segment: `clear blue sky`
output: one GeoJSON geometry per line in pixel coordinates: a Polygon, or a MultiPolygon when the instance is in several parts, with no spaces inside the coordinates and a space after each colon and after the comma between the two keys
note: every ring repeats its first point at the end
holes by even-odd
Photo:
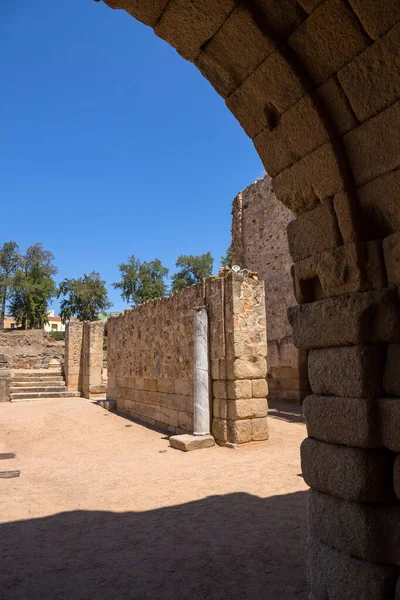
{"type": "MultiPolygon", "coordinates": [[[[217,94],[191,63],[186,62],[148,28],[121,11],[113,11],[103,4],[87,0],[20,0],[16,2],[0,2],[0,51],[2,58],[0,85],[0,193],[2,200],[0,242],[16,240],[23,249],[38,240],[54,253],[59,272],[58,280],[97,270],[109,285],[118,279],[118,265],[133,253],[143,261],[158,257],[172,271],[178,254],[198,254],[209,251],[214,255],[217,272],[220,258],[230,241],[231,202],[238,192],[263,174],[263,168],[251,143],[217,94]]],[[[117,291],[110,287],[109,292],[115,311],[125,306],[117,291]]]]}

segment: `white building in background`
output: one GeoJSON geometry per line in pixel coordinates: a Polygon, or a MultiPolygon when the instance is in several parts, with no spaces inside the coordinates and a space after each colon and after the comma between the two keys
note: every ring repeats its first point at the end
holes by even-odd
{"type": "Polygon", "coordinates": [[[49,322],[44,325],[44,330],[47,332],[64,332],[65,330],[65,326],[62,322],[60,317],[55,315],[55,311],[54,310],[50,310],[49,312],[48,310],[48,321],[49,322]]]}

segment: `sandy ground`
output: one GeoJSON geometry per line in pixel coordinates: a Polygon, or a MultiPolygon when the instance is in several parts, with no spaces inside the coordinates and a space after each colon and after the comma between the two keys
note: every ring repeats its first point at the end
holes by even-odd
{"type": "Polygon", "coordinates": [[[21,469],[21,477],[13,479],[0,479],[0,600],[47,600],[194,599],[256,599],[277,600],[308,599],[304,571],[303,546],[306,533],[305,520],[306,486],[301,476],[298,447],[305,436],[305,426],[296,414],[275,411],[270,421],[271,441],[234,450],[217,447],[189,453],[170,449],[166,436],[106,412],[88,399],[59,399],[0,405],[0,452],[17,452],[15,460],[0,460],[0,471],[21,469]]]}

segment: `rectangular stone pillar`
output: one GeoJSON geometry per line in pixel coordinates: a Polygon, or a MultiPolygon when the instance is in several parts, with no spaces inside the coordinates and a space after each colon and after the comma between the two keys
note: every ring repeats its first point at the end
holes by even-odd
{"type": "Polygon", "coordinates": [[[98,321],[96,322],[83,322],[82,367],[82,392],[85,398],[93,398],[104,397],[106,393],[106,387],[102,381],[103,355],[103,346],[104,324],[98,321]]]}
{"type": "Polygon", "coordinates": [[[0,402],[6,402],[10,401],[10,382],[11,380],[10,365],[8,357],[5,355],[0,355],[0,402]]]}
{"type": "Polygon", "coordinates": [[[82,391],[83,366],[82,362],[83,340],[83,322],[71,321],[66,325],[65,334],[65,359],[64,372],[68,391],[74,392],[77,391],[82,391]]]}
{"type": "Polygon", "coordinates": [[[264,281],[259,281],[253,273],[248,276],[231,272],[226,277],[209,281],[206,290],[207,305],[209,305],[210,318],[211,365],[213,384],[213,434],[219,445],[234,445],[252,441],[268,440],[267,414],[268,410],[267,395],[267,344],[264,281]],[[218,303],[222,309],[222,323],[218,316],[218,303]]]}

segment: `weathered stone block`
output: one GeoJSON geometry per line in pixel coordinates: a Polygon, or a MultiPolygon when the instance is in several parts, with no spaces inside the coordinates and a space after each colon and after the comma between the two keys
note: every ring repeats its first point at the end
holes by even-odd
{"type": "Polygon", "coordinates": [[[340,397],[311,395],[306,398],[303,405],[303,411],[306,419],[308,436],[329,443],[364,448],[375,448],[380,446],[378,402],[370,399],[360,398],[344,398],[340,397]]]}
{"type": "Polygon", "coordinates": [[[312,538],[308,538],[306,548],[307,577],[314,600],[386,600],[393,597],[397,574],[395,568],[370,563],[356,559],[323,544],[312,538]]]}
{"type": "Polygon", "coordinates": [[[117,407],[115,400],[105,399],[107,400],[101,400],[99,403],[99,404],[104,410],[111,411],[115,411],[117,407]]]}
{"type": "Polygon", "coordinates": [[[158,382],[158,390],[159,392],[171,394],[174,393],[174,379],[161,378],[157,380],[158,382]]]}
{"type": "Polygon", "coordinates": [[[399,397],[400,395],[400,345],[395,344],[393,345],[389,345],[387,353],[384,376],[383,381],[383,386],[385,391],[390,394],[399,397]]]}
{"type": "Polygon", "coordinates": [[[0,402],[9,402],[11,398],[10,394],[11,378],[10,370],[7,368],[2,368],[0,371],[0,402]]]}
{"type": "Polygon", "coordinates": [[[214,381],[213,384],[213,397],[220,398],[222,399],[227,398],[227,382],[225,381],[214,381]]]}
{"type": "Polygon", "coordinates": [[[298,0],[299,3],[307,13],[311,13],[322,1],[323,0],[298,0]]]}
{"type": "Polygon", "coordinates": [[[218,360],[212,360],[210,361],[211,365],[211,376],[213,380],[217,380],[220,379],[220,372],[219,365],[220,361],[218,360]]]}
{"type": "Polygon", "coordinates": [[[144,389],[148,391],[158,391],[158,379],[146,378],[144,380],[144,389]]]}
{"type": "Polygon", "coordinates": [[[196,65],[221,96],[226,97],[230,94],[251,74],[274,49],[274,41],[266,36],[264,32],[259,28],[253,17],[252,13],[240,4],[230,15],[215,35],[202,50],[196,61],[196,65]]]}
{"type": "Polygon", "coordinates": [[[289,44],[299,57],[306,70],[313,78],[315,82],[322,83],[368,46],[368,37],[360,26],[357,18],[348,6],[340,0],[324,0],[312,13],[297,29],[288,39],[289,44]]]}
{"type": "Polygon", "coordinates": [[[349,0],[350,4],[360,20],[363,26],[372,39],[377,39],[400,20],[400,6],[397,0],[383,0],[378,3],[374,0],[349,0]]]}
{"type": "Polygon", "coordinates": [[[327,250],[296,263],[292,269],[296,299],[299,304],[310,302],[324,298],[374,289],[380,289],[386,285],[386,281],[383,258],[382,247],[380,240],[363,243],[353,243],[341,246],[333,250],[327,250]]]}
{"type": "Polygon", "coordinates": [[[180,379],[176,379],[174,382],[174,390],[176,394],[191,396],[193,395],[193,380],[180,379]]]}
{"type": "Polygon", "coordinates": [[[230,399],[237,399],[252,398],[252,382],[249,380],[237,380],[235,381],[226,381],[227,387],[227,397],[230,399]]]}
{"type": "Polygon", "coordinates": [[[272,180],[277,197],[298,216],[317,207],[321,201],[344,189],[346,182],[343,177],[341,149],[334,143],[328,142],[282,172],[272,180]]]}
{"type": "Polygon", "coordinates": [[[312,537],[353,557],[375,563],[399,564],[400,560],[400,504],[372,504],[351,502],[312,490],[309,492],[308,517],[310,533],[312,537]]]}
{"type": "Polygon", "coordinates": [[[234,0],[216,0],[212,6],[205,0],[193,0],[189,2],[185,0],[170,0],[154,30],[157,35],[165,40],[171,45],[185,58],[193,62],[197,58],[204,43],[215,35],[235,6],[234,0]]]}
{"type": "Polygon", "coordinates": [[[333,130],[328,129],[327,124],[321,117],[320,108],[310,96],[305,96],[282,115],[274,128],[267,127],[255,137],[254,142],[255,147],[269,175],[275,176],[329,140],[333,134],[333,130]]]}
{"type": "Polygon", "coordinates": [[[237,359],[229,362],[227,375],[229,379],[239,380],[240,379],[258,379],[265,378],[267,374],[267,363],[265,357],[253,357],[253,360],[237,359]]]}
{"type": "Polygon", "coordinates": [[[309,351],[308,364],[308,371],[311,388],[314,394],[348,397],[353,398],[370,398],[382,396],[382,379],[384,363],[384,348],[376,345],[368,346],[350,346],[313,350],[309,351]]]}
{"type": "Polygon", "coordinates": [[[221,418],[221,399],[215,398],[213,400],[213,411],[212,416],[215,418],[221,418]]]}
{"type": "Polygon", "coordinates": [[[397,232],[384,239],[383,244],[384,257],[387,275],[389,284],[396,285],[400,285],[400,233],[397,232]]]}
{"type": "Polygon", "coordinates": [[[227,421],[224,419],[215,418],[214,416],[212,423],[212,433],[215,439],[222,442],[226,442],[228,439],[228,430],[227,421]]]}
{"type": "Polygon", "coordinates": [[[178,411],[178,425],[181,430],[192,432],[193,430],[193,414],[183,411],[178,411]]]}
{"type": "Polygon", "coordinates": [[[268,394],[268,385],[266,379],[256,379],[251,381],[251,388],[252,394],[251,394],[253,398],[266,398],[268,394]]]}
{"type": "Polygon", "coordinates": [[[334,209],[332,199],[327,198],[313,210],[304,214],[289,222],[287,229],[287,233],[290,253],[294,262],[297,262],[322,251],[338,247],[342,242],[334,209]]]}
{"type": "Polygon", "coordinates": [[[358,121],[355,116],[350,106],[347,98],[342,88],[338,82],[336,76],[333,76],[323,84],[315,91],[324,104],[332,124],[337,135],[343,135],[358,125],[358,121]]]}
{"type": "Polygon", "coordinates": [[[251,419],[245,420],[227,420],[228,432],[228,442],[235,444],[240,444],[252,441],[252,430],[251,419]]]}
{"type": "Polygon", "coordinates": [[[308,383],[308,379],[289,378],[291,379],[281,379],[281,385],[283,390],[297,390],[308,391],[309,389],[308,383]]]}
{"type": "Polygon", "coordinates": [[[303,21],[306,15],[296,0],[279,0],[278,2],[275,0],[255,0],[254,4],[259,10],[272,32],[277,36],[285,38],[303,21]]]}
{"type": "Polygon", "coordinates": [[[269,439],[268,422],[267,416],[262,418],[255,418],[251,419],[251,437],[252,441],[265,441],[269,439]]]}
{"type": "Polygon", "coordinates": [[[302,471],[305,482],[313,489],[354,502],[381,502],[394,500],[393,477],[394,454],[388,450],[378,449],[374,450],[366,449],[352,448],[341,445],[331,444],[308,438],[301,444],[301,457],[302,471]]]}
{"type": "Polygon", "coordinates": [[[400,398],[383,398],[379,400],[379,421],[381,441],[382,445],[395,452],[400,452],[400,398]]]}
{"type": "Polygon", "coordinates": [[[358,187],[388,172],[398,168],[400,164],[400,155],[398,151],[400,144],[400,102],[398,102],[343,136],[343,142],[355,182],[358,187]]]}
{"type": "Polygon", "coordinates": [[[197,436],[184,434],[182,435],[171,436],[169,439],[169,443],[171,447],[185,452],[189,451],[202,449],[212,447],[215,445],[215,441],[212,435],[197,436]]]}
{"type": "Polygon", "coordinates": [[[400,55],[400,23],[347,65],[338,73],[338,77],[357,117],[361,121],[365,121],[392,104],[400,97],[400,61],[393,58],[400,55]]]}
{"type": "Polygon", "coordinates": [[[398,455],[395,460],[393,474],[395,492],[398,498],[400,498],[400,458],[398,455]]]}
{"type": "Polygon", "coordinates": [[[229,400],[227,403],[228,415],[228,419],[234,420],[260,418],[266,417],[268,413],[268,404],[266,398],[251,398],[249,399],[229,400]]]}
{"type": "Polygon", "coordinates": [[[398,209],[398,197],[400,186],[400,168],[374,180],[357,190],[359,201],[359,205],[365,217],[369,221],[376,231],[376,235],[381,237],[400,230],[400,215],[398,209]]]}
{"type": "Polygon", "coordinates": [[[232,93],[226,101],[228,107],[238,120],[248,135],[253,138],[267,126],[272,128],[279,120],[280,116],[299,100],[307,92],[294,67],[278,52],[274,52],[232,93]]]}
{"type": "Polygon", "coordinates": [[[140,0],[104,0],[107,5],[114,9],[123,9],[136,19],[152,27],[154,27],[168,2],[168,0],[154,0],[151,2],[143,2],[140,0]]]}
{"type": "Polygon", "coordinates": [[[106,385],[104,384],[94,385],[90,385],[89,383],[88,390],[91,395],[104,395],[106,392],[106,385]]]}
{"type": "Polygon", "coordinates": [[[228,400],[224,399],[221,399],[220,402],[220,418],[223,419],[227,419],[228,413],[228,400]]]}
{"type": "Polygon", "coordinates": [[[362,215],[358,207],[355,195],[343,191],[336,194],[333,199],[333,205],[343,242],[345,244],[366,239],[370,236],[364,231],[362,215]]]}
{"type": "Polygon", "coordinates": [[[350,294],[333,298],[328,298],[315,302],[293,307],[288,310],[288,318],[293,330],[294,343],[299,348],[307,349],[355,344],[386,343],[395,343],[400,341],[400,305],[397,291],[393,289],[385,289],[350,294]]]}

